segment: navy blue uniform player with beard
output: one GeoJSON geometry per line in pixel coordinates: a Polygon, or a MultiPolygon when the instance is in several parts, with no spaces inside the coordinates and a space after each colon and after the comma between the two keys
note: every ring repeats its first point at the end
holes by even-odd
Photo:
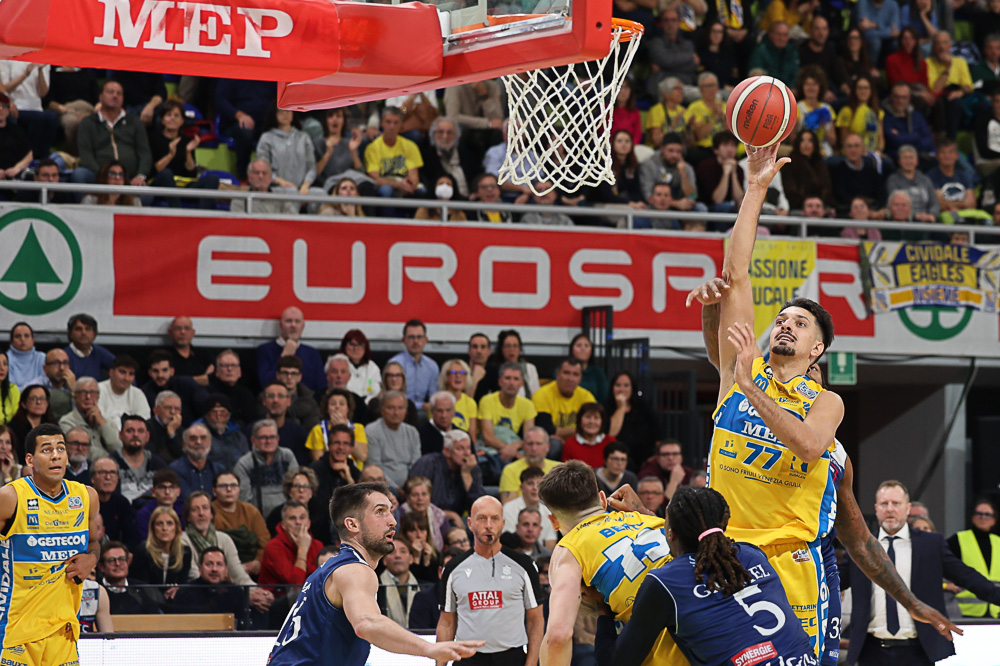
{"type": "Polygon", "coordinates": [[[330,506],[331,517],[342,538],[341,551],[308,577],[284,623],[269,657],[268,666],[299,666],[303,664],[330,666],[365,666],[372,644],[390,652],[426,657],[442,663],[472,656],[484,641],[454,641],[431,643],[408,631],[380,613],[376,598],[379,582],[374,570],[379,560],[394,549],[393,539],[396,525],[391,509],[387,486],[374,483],[359,483],[340,487],[334,493],[330,506]]]}

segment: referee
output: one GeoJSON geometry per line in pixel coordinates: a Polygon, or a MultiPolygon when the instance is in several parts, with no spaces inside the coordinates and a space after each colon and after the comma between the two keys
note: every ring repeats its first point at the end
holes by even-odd
{"type": "Polygon", "coordinates": [[[487,641],[475,655],[462,659],[463,665],[488,666],[536,666],[545,628],[537,569],[529,556],[501,546],[499,539],[504,525],[502,504],[496,499],[485,495],[474,502],[468,522],[474,538],[473,549],[449,561],[442,574],[441,616],[437,628],[437,642],[468,638],[487,641]]]}

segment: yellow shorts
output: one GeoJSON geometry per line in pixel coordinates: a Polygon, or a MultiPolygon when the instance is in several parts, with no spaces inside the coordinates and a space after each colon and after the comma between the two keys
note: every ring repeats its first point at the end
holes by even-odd
{"type": "Polygon", "coordinates": [[[40,640],[24,644],[4,648],[0,654],[0,665],[5,666],[79,666],[79,659],[76,639],[71,625],[67,625],[52,634],[40,640]]]}
{"type": "Polygon", "coordinates": [[[810,543],[799,542],[769,545],[761,548],[781,579],[789,602],[793,611],[799,619],[817,655],[822,651],[828,617],[829,590],[827,585],[820,541],[810,543]]]}

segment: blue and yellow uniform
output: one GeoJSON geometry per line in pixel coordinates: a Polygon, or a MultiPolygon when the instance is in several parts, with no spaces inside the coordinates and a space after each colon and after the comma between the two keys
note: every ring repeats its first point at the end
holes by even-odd
{"type": "Polygon", "coordinates": [[[63,481],[61,493],[53,499],[39,492],[30,478],[21,478],[10,484],[17,493],[16,509],[4,534],[0,536],[0,628],[3,649],[0,663],[12,666],[64,666],[78,663],[76,643],[80,630],[77,614],[82,598],[82,585],[65,577],[65,561],[88,550],[90,497],[87,487],[77,482],[63,481]]]}
{"type": "MultiPolygon", "coordinates": [[[[558,545],[567,548],[581,566],[584,583],[598,591],[615,614],[618,631],[629,620],[637,592],[647,573],[670,560],[670,550],[664,537],[664,519],[632,512],[615,512],[596,515],[581,522],[560,540],[558,545]]],[[[686,660],[668,633],[663,632],[644,664],[685,664],[686,660]]]]}
{"type": "MultiPolygon", "coordinates": [[[[829,596],[822,554],[822,540],[833,528],[836,515],[836,483],[831,469],[834,441],[818,460],[808,463],[797,458],[770,430],[735,383],[716,410],[714,416],[715,426],[709,458],[709,486],[722,493],[730,505],[731,515],[726,534],[735,540],[748,542],[761,548],[781,578],[790,603],[817,652],[822,648],[829,596]]],[[[753,361],[751,372],[755,384],[780,406],[802,421],[824,388],[803,374],[783,383],[776,380],[770,367],[761,357],[753,361]]]]}

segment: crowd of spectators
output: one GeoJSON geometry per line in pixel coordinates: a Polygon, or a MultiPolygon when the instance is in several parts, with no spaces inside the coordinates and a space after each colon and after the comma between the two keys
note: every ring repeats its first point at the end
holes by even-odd
{"type": "MultiPolygon", "coordinates": [[[[231,140],[241,188],[257,192],[423,199],[417,208],[276,200],[254,202],[256,213],[314,213],[337,216],[390,215],[440,221],[443,202],[462,200],[567,206],[565,213],[448,210],[449,221],[519,222],[545,225],[618,224],[615,209],[732,212],[738,207],[744,188],[743,149],[725,127],[726,100],[734,85],[747,76],[767,73],[795,90],[799,121],[783,149],[797,164],[776,180],[765,212],[869,220],[991,224],[996,213],[1000,128],[1000,4],[979,1],[935,3],[925,0],[865,0],[845,5],[808,0],[712,3],[699,1],[614,0],[616,15],[642,22],[647,32],[612,111],[611,152],[616,183],[538,196],[522,185],[496,182],[507,147],[504,90],[495,79],[306,115],[277,108],[275,83],[182,77],[171,96],[161,74],[44,66],[12,61],[0,61],[0,178],[136,186],[135,194],[89,194],[82,201],[102,205],[182,205],[176,198],[155,199],[143,193],[143,184],[216,190],[221,175],[198,166],[197,151],[203,140],[231,140]],[[609,209],[605,217],[573,215],[580,206],[609,209]],[[955,42],[956,25],[974,27],[963,41],[955,42]]],[[[635,216],[635,227],[724,231],[720,223],[635,216]]],[[[962,237],[899,230],[889,236],[962,242],[962,237]]],[[[207,194],[192,204],[215,209],[219,204],[207,194]]],[[[864,227],[848,227],[842,235],[869,237],[864,227]]],[[[243,199],[231,201],[232,211],[245,211],[243,199]]]]}
{"type": "Polygon", "coordinates": [[[195,325],[189,317],[177,316],[166,327],[169,344],[146,353],[141,363],[127,353],[114,353],[98,343],[98,322],[88,314],[76,314],[67,321],[67,345],[39,352],[30,323],[18,322],[10,329],[10,347],[0,354],[0,470],[6,483],[27,474],[21,443],[30,429],[46,422],[60,425],[67,443],[68,479],[92,485],[98,493],[103,531],[99,579],[107,589],[112,613],[190,612],[205,595],[211,608],[238,607],[241,627],[275,627],[288,612],[289,592],[317,568],[320,556],[340,543],[328,511],[334,489],[367,480],[386,483],[393,492],[397,522],[397,551],[378,572],[391,590],[380,595],[387,613],[405,624],[418,590],[439,581],[442,554],[450,547],[468,548],[467,515],[476,499],[491,494],[503,500],[506,521],[502,542],[540,562],[550,556],[557,537],[538,497],[538,480],[560,462],[579,458],[594,467],[607,492],[629,482],[643,492],[649,482],[661,483],[657,496],[641,496],[660,515],[679,484],[692,482],[691,469],[682,466],[678,441],[659,439],[660,425],[628,372],[606,375],[586,334],[575,335],[549,378],[523,356],[520,334],[514,329],[502,331],[495,342],[482,332],[470,336],[467,357],[433,359],[425,353],[428,328],[417,318],[401,326],[401,350],[378,367],[365,332],[351,329],[327,358],[301,339],[307,323],[300,309],[289,306],[276,321],[276,337],[251,350],[224,349],[211,354],[195,343],[195,325]],[[243,372],[242,358],[253,357],[255,372],[243,372]],[[175,589],[191,581],[212,590],[175,589]]]}

